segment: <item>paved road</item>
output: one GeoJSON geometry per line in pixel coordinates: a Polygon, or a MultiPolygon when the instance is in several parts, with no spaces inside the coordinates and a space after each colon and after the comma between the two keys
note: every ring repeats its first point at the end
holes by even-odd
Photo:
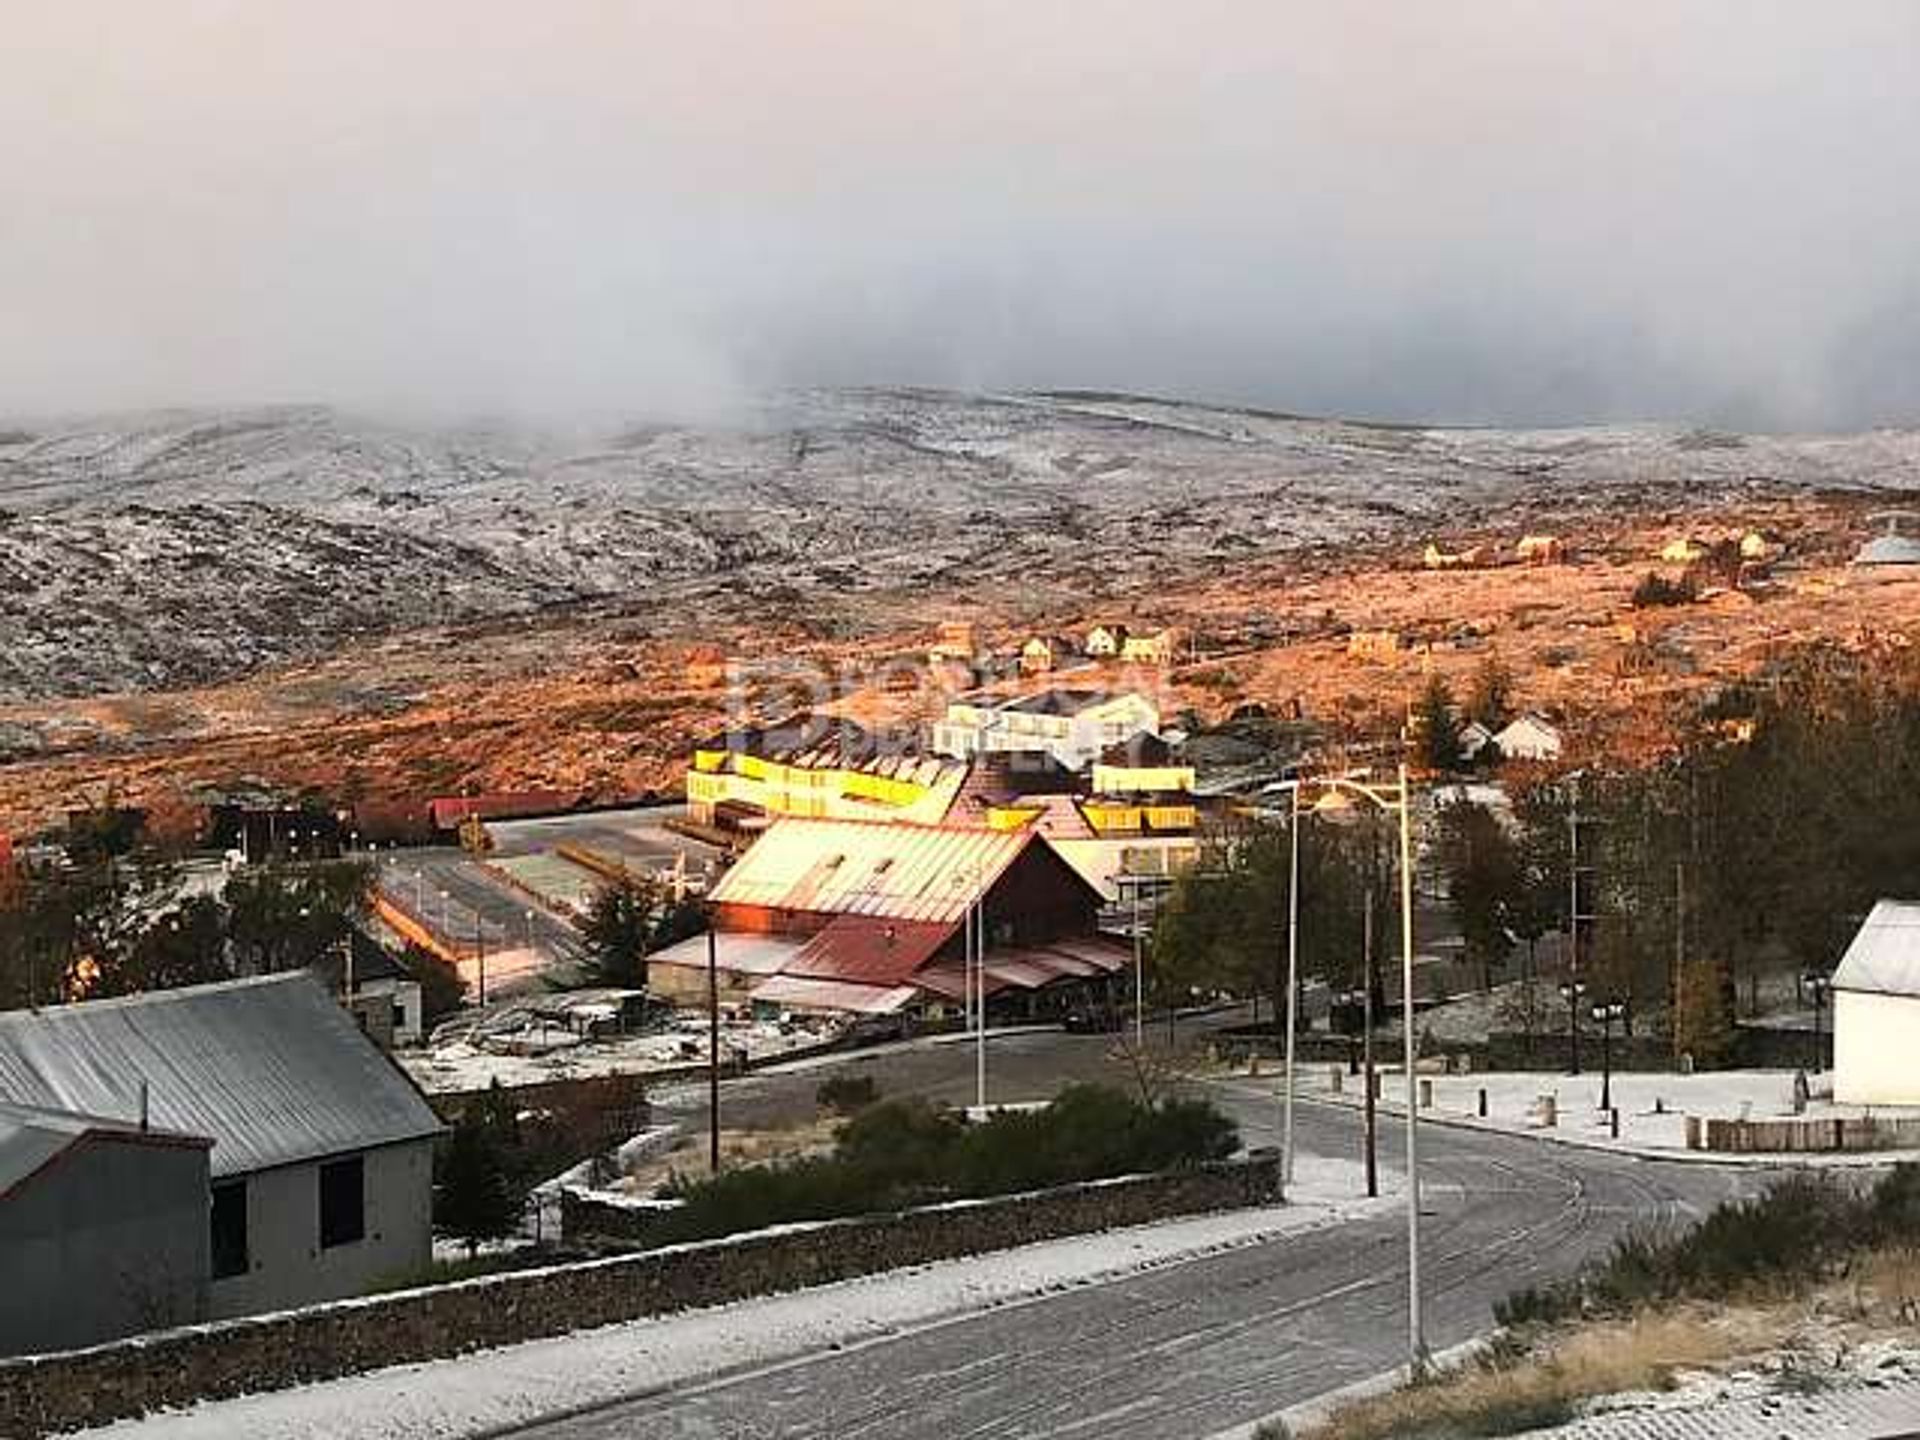
{"type": "MultiPolygon", "coordinates": [[[[821,1440],[918,1440],[922,1437],[1098,1436],[1103,1440],[1173,1440],[1210,1435],[1389,1368],[1404,1359],[1404,1232],[1395,1216],[1214,1256],[1117,1282],[966,1317],[869,1345],[714,1381],[524,1431],[540,1440],[711,1440],[715,1437],[817,1437],[821,1440]]],[[[1464,1341],[1488,1327],[1491,1303],[1518,1286],[1565,1272],[1632,1224],[1695,1213],[1756,1182],[1751,1172],[1656,1164],[1507,1137],[1428,1127],[1424,1151],[1428,1335],[1436,1348],[1464,1341]]],[[[1359,1150],[1358,1120],[1348,1111],[1305,1104],[1297,1117],[1303,1153],[1351,1157],[1359,1150]]],[[[1270,1143],[1275,1129],[1271,1091],[1231,1081],[1220,1092],[1252,1143],[1270,1143]]],[[[1397,1124],[1382,1120],[1383,1156],[1391,1173],[1403,1138],[1397,1124]]]]}

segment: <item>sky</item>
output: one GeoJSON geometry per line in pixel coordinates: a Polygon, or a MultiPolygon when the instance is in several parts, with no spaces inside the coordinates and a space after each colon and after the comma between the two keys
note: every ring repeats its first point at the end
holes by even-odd
{"type": "Polygon", "coordinates": [[[0,0],[0,413],[310,402],[448,416],[690,418],[722,415],[773,387],[851,384],[1129,389],[1302,412],[1433,422],[1541,424],[1648,418],[1776,430],[1920,424],[1920,4],[1905,0],[1326,0],[1075,0],[540,0],[164,0],[0,0]]]}

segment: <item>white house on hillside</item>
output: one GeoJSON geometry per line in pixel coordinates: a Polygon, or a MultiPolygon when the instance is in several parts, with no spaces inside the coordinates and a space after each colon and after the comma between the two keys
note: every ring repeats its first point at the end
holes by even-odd
{"type": "Polygon", "coordinates": [[[1920,1105],[1920,903],[1882,900],[1876,904],[1845,953],[1832,979],[1834,1042],[1834,1096],[1838,1102],[1865,1105],[1920,1105]]]}
{"type": "Polygon", "coordinates": [[[1527,714],[1516,719],[1491,738],[1501,758],[1529,761],[1550,761],[1560,758],[1565,744],[1560,731],[1537,715],[1527,714]]]}
{"type": "Polygon", "coordinates": [[[969,696],[949,704],[945,717],[934,725],[933,750],[959,759],[990,752],[1047,752],[1069,769],[1083,770],[1107,749],[1142,731],[1157,732],[1160,718],[1156,706],[1138,693],[1056,688],[1021,697],[969,696]]]}

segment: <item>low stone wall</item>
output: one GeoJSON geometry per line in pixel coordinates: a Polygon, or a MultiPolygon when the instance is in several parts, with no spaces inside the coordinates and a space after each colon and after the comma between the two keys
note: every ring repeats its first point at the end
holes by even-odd
{"type": "Polygon", "coordinates": [[[1920,1120],[1830,1117],[1747,1120],[1688,1117],[1686,1135],[1688,1149],[1721,1153],[1766,1154],[1801,1152],[1867,1152],[1889,1150],[1920,1149],[1920,1120]]]}
{"type": "Polygon", "coordinates": [[[601,1260],[502,1275],[264,1316],[161,1332],[82,1351],[0,1361],[0,1436],[19,1440],[140,1415],[159,1408],[322,1381],[391,1365],[419,1362],[621,1322],[839,1281],[896,1268],[1181,1216],[1275,1202],[1280,1196],[1278,1157],[1265,1154],[1185,1171],[777,1230],[601,1260]]]}

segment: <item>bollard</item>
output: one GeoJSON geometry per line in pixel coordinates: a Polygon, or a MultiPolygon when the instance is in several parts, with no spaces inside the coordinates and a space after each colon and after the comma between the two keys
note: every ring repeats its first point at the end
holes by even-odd
{"type": "Polygon", "coordinates": [[[1250,1052],[1250,1067],[1248,1072],[1250,1077],[1258,1077],[1261,1073],[1259,1052],[1250,1052]]]}
{"type": "Polygon", "coordinates": [[[1535,1106],[1540,1119],[1540,1123],[1543,1128],[1557,1128],[1557,1096],[1552,1094],[1540,1095],[1535,1106]]]}
{"type": "Polygon", "coordinates": [[[1477,1102],[1477,1116],[1483,1120],[1489,1116],[1489,1105],[1488,1092],[1484,1086],[1478,1089],[1477,1102]]]}
{"type": "Polygon", "coordinates": [[[1377,1070],[1372,1073],[1371,1084],[1374,1100],[1379,1101],[1383,1095],[1383,1075],[1377,1070]]]}
{"type": "Polygon", "coordinates": [[[1433,1082],[1429,1079],[1422,1079],[1419,1083],[1419,1101],[1421,1109],[1432,1109],[1434,1102],[1434,1093],[1433,1082]]]}
{"type": "Polygon", "coordinates": [[[1610,1121],[1610,1130],[1611,1138],[1617,1141],[1620,1137],[1620,1109],[1616,1106],[1609,1111],[1610,1121]]]}
{"type": "Polygon", "coordinates": [[[1690,1115],[1685,1118],[1685,1148],[1691,1151],[1701,1150],[1704,1146],[1703,1127],[1701,1117],[1690,1115]]]}
{"type": "Polygon", "coordinates": [[[1340,1067],[1336,1066],[1330,1069],[1330,1085],[1331,1093],[1336,1096],[1343,1093],[1344,1073],[1340,1067]]]}
{"type": "Polygon", "coordinates": [[[1663,1097],[1656,1097],[1654,1112],[1657,1115],[1666,1115],[1666,1110],[1663,1097]]]}

